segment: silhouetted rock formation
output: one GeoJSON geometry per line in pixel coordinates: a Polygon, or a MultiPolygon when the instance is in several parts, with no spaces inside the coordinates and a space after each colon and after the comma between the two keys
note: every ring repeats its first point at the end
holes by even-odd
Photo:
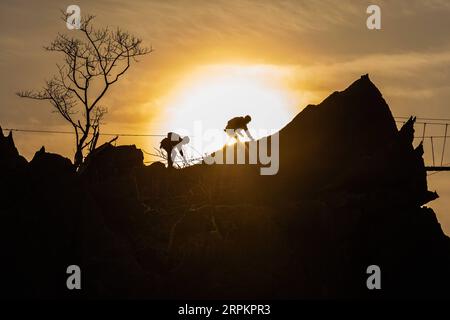
{"type": "Polygon", "coordinates": [[[413,126],[415,119],[410,119],[398,132],[390,110],[378,89],[374,85],[366,74],[342,92],[335,92],[317,106],[308,106],[288,125],[280,133],[280,177],[289,180],[288,187],[298,181],[302,181],[301,185],[308,190],[320,189],[324,186],[331,188],[342,187],[349,191],[360,193],[374,192],[378,190],[385,190],[389,186],[396,186],[398,199],[423,204],[432,199],[427,189],[426,174],[422,157],[417,155],[412,146],[414,131],[413,126]]]}
{"type": "Polygon", "coordinates": [[[127,146],[121,146],[115,147],[109,143],[106,143],[96,149],[88,155],[80,171],[87,176],[95,176],[102,180],[113,177],[131,173],[134,168],[143,168],[143,159],[144,159],[142,151],[136,148],[135,145],[127,146]]]}
{"type": "MultiPolygon", "coordinates": [[[[259,176],[259,171],[247,166],[217,165],[186,169],[196,172],[206,171],[229,184],[221,188],[212,183],[213,197],[216,202],[263,204],[263,209],[272,208],[262,219],[274,219],[284,235],[287,247],[298,255],[298,260],[283,256],[282,244],[271,246],[262,241],[251,250],[264,246],[267,251],[278,251],[271,258],[285,263],[283,268],[268,264],[267,274],[283,269],[285,274],[275,281],[279,297],[370,297],[378,294],[367,290],[364,280],[364,268],[371,264],[385,266],[389,276],[382,297],[403,297],[420,296],[429,291],[437,296],[448,295],[449,277],[444,270],[450,267],[449,239],[443,233],[432,209],[419,207],[438,197],[436,193],[428,191],[423,158],[423,145],[413,148],[413,117],[398,131],[388,106],[377,88],[366,75],[341,92],[335,92],[318,105],[305,107],[280,133],[280,170],[276,176],[259,176]],[[407,272],[400,271],[406,263],[409,267],[407,272]],[[408,277],[415,278],[416,282],[407,283],[408,277]]],[[[217,208],[213,206],[208,213],[217,219],[217,208]]],[[[272,235],[265,235],[273,241],[280,239],[272,235]]],[[[190,242],[191,235],[187,235],[183,242],[190,242]]],[[[238,237],[234,245],[243,246],[238,237]]],[[[262,259],[254,256],[248,262],[262,259]]],[[[240,216],[235,222],[249,218],[240,216]]],[[[265,292],[266,297],[276,294],[265,292]]],[[[191,214],[183,219],[191,219],[191,214]]]]}
{"type": "Polygon", "coordinates": [[[33,173],[48,176],[46,177],[51,178],[56,177],[61,178],[61,174],[65,179],[67,176],[75,173],[75,169],[71,161],[67,158],[61,156],[57,154],[51,153],[46,152],[44,145],[38,152],[36,152],[33,158],[29,164],[29,168],[33,173]]]}
{"type": "MultiPolygon", "coordinates": [[[[89,155],[83,168],[76,174],[67,159],[40,150],[28,166],[26,173],[6,176],[6,184],[0,184],[2,193],[1,232],[7,279],[2,292],[14,296],[74,297],[65,288],[65,268],[71,264],[79,264],[84,274],[83,290],[75,297],[204,298],[385,298],[450,297],[450,240],[443,232],[432,209],[422,206],[438,196],[428,190],[423,159],[423,146],[413,147],[414,117],[398,131],[388,106],[379,91],[366,75],[341,92],[335,92],[318,105],[305,107],[280,133],[280,170],[276,176],[261,176],[257,165],[197,165],[181,170],[166,170],[161,162],[144,167],[142,152],[133,146],[103,145],[89,155]],[[366,286],[366,268],[373,264],[381,267],[382,290],[369,291],[366,286]],[[38,260],[39,267],[30,268],[38,260]]],[[[0,148],[0,161],[11,150],[0,148]]]]}
{"type": "Polygon", "coordinates": [[[13,140],[12,131],[6,137],[3,135],[3,131],[0,126],[0,170],[4,171],[17,170],[23,169],[27,163],[26,159],[19,155],[17,148],[16,148],[13,140]]]}
{"type": "Polygon", "coordinates": [[[310,165],[314,168],[325,169],[339,167],[345,164],[351,165],[362,156],[370,155],[382,148],[384,148],[387,142],[392,141],[397,135],[396,125],[388,106],[379,91],[366,75],[355,82],[345,90],[341,92],[335,92],[318,105],[309,105],[295,117],[293,121],[280,131],[280,138],[287,148],[281,147],[287,156],[281,157],[290,167],[283,169],[301,168],[303,163],[296,165],[297,161],[304,161],[306,165],[310,165]],[[314,157],[314,162],[309,158],[314,157]]]}
{"type": "Polygon", "coordinates": [[[388,179],[392,178],[391,172],[395,170],[395,163],[398,155],[388,155],[390,149],[396,149],[400,143],[396,143],[398,132],[393,118],[388,106],[379,91],[366,74],[342,92],[335,92],[318,105],[310,105],[297,115],[293,121],[280,131],[280,169],[279,176],[289,180],[288,186],[301,180],[301,186],[307,190],[315,190],[331,184],[337,185],[337,180],[348,179],[352,176],[360,181],[345,186],[355,188],[363,192],[381,185],[385,186],[387,182],[378,180],[384,178],[388,179]],[[374,170],[382,174],[374,174],[374,170]]]}

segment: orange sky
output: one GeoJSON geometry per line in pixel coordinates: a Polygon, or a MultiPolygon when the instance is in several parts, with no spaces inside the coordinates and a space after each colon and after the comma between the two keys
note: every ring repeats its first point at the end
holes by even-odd
{"type": "MultiPolygon", "coordinates": [[[[186,113],[186,104],[180,104],[184,90],[199,90],[208,84],[208,92],[214,92],[216,81],[225,81],[232,91],[233,79],[220,79],[238,66],[243,66],[235,81],[255,89],[255,95],[247,97],[237,92],[228,96],[226,101],[246,108],[254,115],[253,125],[260,128],[269,125],[276,127],[286,122],[309,103],[318,103],[333,91],[343,89],[362,74],[369,73],[371,78],[380,89],[395,115],[402,116],[415,115],[425,117],[450,118],[450,38],[450,1],[375,1],[382,9],[382,31],[370,31],[365,26],[367,1],[247,1],[243,0],[189,1],[78,1],[74,2],[3,0],[0,5],[0,63],[1,85],[0,126],[5,127],[71,130],[58,115],[50,113],[51,107],[44,102],[28,101],[15,96],[16,90],[39,88],[56,70],[55,63],[61,58],[56,54],[43,52],[43,45],[48,44],[58,32],[70,33],[59,18],[59,11],[71,4],[80,5],[82,13],[91,13],[97,16],[95,23],[101,26],[119,26],[143,38],[145,43],[153,46],[155,52],[140,60],[109,93],[104,102],[110,111],[105,120],[104,132],[161,133],[197,119],[197,111],[186,113]],[[251,106],[244,100],[254,98],[258,102],[251,106]],[[258,100],[258,90],[265,93],[264,99],[258,100]],[[271,99],[277,102],[264,104],[271,99]]],[[[74,146],[70,135],[33,135],[17,133],[15,139],[20,152],[29,159],[42,144],[50,151],[60,153],[72,158],[74,146]]],[[[432,203],[446,231],[450,235],[450,173],[438,173],[429,178],[431,188],[443,196],[432,203]]],[[[219,93],[190,101],[194,109],[211,101],[212,106],[198,117],[215,126],[225,122],[228,110],[219,93]]],[[[158,145],[154,138],[119,138],[121,144],[136,144],[147,151],[158,145]]],[[[444,161],[450,162],[450,151],[444,161]]]]}

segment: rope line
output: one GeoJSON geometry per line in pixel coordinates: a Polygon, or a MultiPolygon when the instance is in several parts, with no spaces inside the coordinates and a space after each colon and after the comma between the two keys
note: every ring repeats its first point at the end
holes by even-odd
{"type": "MultiPolygon", "coordinates": [[[[438,118],[416,117],[416,120],[421,120],[414,123],[423,125],[421,137],[414,137],[414,139],[420,139],[424,141],[429,138],[431,142],[431,149],[433,165],[434,167],[436,163],[436,158],[434,145],[435,139],[443,139],[441,158],[440,164],[443,164],[445,156],[445,150],[447,138],[450,138],[448,134],[448,129],[450,122],[450,118],[438,118]],[[429,126],[434,126],[437,125],[445,126],[444,135],[425,135],[429,126]]],[[[72,131],[57,130],[35,129],[9,128],[2,128],[2,131],[25,133],[61,134],[72,135],[76,133],[72,131]]],[[[105,133],[100,133],[100,136],[136,137],[154,137],[152,138],[166,137],[166,134],[146,134],[119,132],[120,133],[107,132],[105,133]]],[[[402,116],[394,116],[394,122],[403,124],[411,117],[402,116]]],[[[189,146],[198,156],[202,156],[200,152],[191,146],[189,146]]],[[[189,161],[194,161],[201,160],[201,158],[194,158],[189,161]]],[[[156,161],[147,161],[151,163],[156,161]]],[[[92,133],[88,134],[92,136],[92,133]]],[[[150,153],[144,152],[148,154],[150,153]]]]}
{"type": "MultiPolygon", "coordinates": [[[[433,176],[432,175],[444,172],[446,171],[435,171],[431,173],[427,173],[427,177],[429,176],[433,176]]],[[[443,164],[443,166],[447,166],[450,165],[450,163],[447,163],[443,164]]]]}
{"type": "Polygon", "coordinates": [[[432,137],[435,138],[450,138],[450,135],[442,136],[444,135],[440,136],[436,136],[434,135],[432,136],[425,136],[421,138],[422,137],[414,137],[414,139],[428,139],[432,137]]]}
{"type": "MultiPolygon", "coordinates": [[[[431,121],[450,121],[450,119],[446,118],[432,118],[420,117],[416,117],[416,119],[431,121]]],[[[394,118],[404,119],[408,119],[411,117],[400,116],[396,116],[394,118]]]]}
{"type": "MultiPolygon", "coordinates": [[[[448,124],[450,123],[442,122],[426,122],[416,121],[415,124],[421,124],[438,125],[444,126],[448,124]]],[[[397,123],[405,124],[406,122],[403,120],[395,120],[396,124],[397,123]]]]}
{"type": "MultiPolygon", "coordinates": [[[[65,131],[43,130],[24,129],[10,128],[4,128],[1,130],[8,131],[18,132],[31,133],[41,133],[62,134],[76,134],[73,132],[69,131],[65,131]]],[[[155,134],[139,134],[117,133],[100,133],[100,135],[107,136],[117,136],[140,137],[138,136],[147,137],[164,137],[167,135],[155,134]]]]}

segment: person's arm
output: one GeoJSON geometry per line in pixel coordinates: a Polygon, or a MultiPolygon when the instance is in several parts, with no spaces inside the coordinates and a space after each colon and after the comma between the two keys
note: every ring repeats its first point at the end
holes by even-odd
{"type": "Polygon", "coordinates": [[[255,141],[255,140],[248,129],[248,127],[245,131],[246,135],[253,141],[255,141]]]}
{"type": "Polygon", "coordinates": [[[181,146],[178,146],[177,148],[185,163],[187,163],[187,161],[185,155],[184,156],[183,150],[181,146]]]}

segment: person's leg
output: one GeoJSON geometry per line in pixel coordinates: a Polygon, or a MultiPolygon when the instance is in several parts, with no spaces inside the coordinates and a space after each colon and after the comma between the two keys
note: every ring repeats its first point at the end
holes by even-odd
{"type": "Polygon", "coordinates": [[[187,164],[188,163],[185,156],[183,152],[183,150],[181,146],[182,145],[178,145],[177,147],[178,151],[182,157],[185,164],[187,164]]]}
{"type": "Polygon", "coordinates": [[[226,129],[225,131],[228,137],[228,140],[227,138],[226,144],[231,143],[229,142],[233,139],[236,139],[237,140],[236,130],[230,129],[226,129]]]}
{"type": "Polygon", "coordinates": [[[244,138],[244,135],[242,133],[242,129],[238,129],[234,132],[236,132],[235,137],[235,138],[237,142],[240,141],[242,140],[238,138],[240,137],[239,136],[242,138],[244,138]]]}
{"type": "Polygon", "coordinates": [[[171,152],[170,161],[172,165],[173,168],[173,165],[176,159],[176,148],[172,148],[171,152]]]}
{"type": "Polygon", "coordinates": [[[167,159],[168,167],[169,169],[173,167],[173,163],[171,155],[172,151],[171,149],[163,149],[165,150],[167,155],[167,159]]]}

